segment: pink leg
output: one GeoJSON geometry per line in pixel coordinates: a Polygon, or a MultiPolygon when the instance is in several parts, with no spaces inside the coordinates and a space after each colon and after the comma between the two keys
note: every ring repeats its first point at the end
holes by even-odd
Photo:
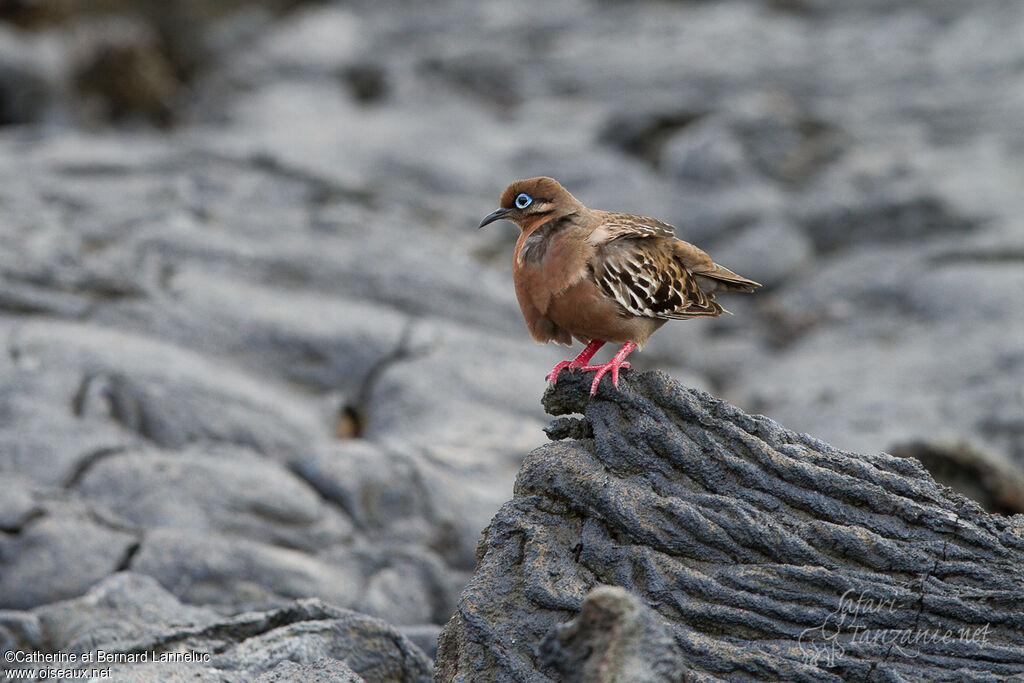
{"type": "Polygon", "coordinates": [[[623,360],[636,348],[636,344],[627,341],[621,348],[612,358],[607,364],[602,365],[584,366],[582,370],[587,371],[596,370],[596,374],[592,384],[590,394],[595,396],[600,380],[604,374],[611,370],[613,383],[617,388],[618,378],[618,370],[621,368],[630,368],[629,363],[623,360]]]}
{"type": "Polygon", "coordinates": [[[565,361],[559,362],[547,376],[547,380],[554,386],[557,380],[558,373],[564,368],[568,368],[572,371],[584,367],[587,363],[605,343],[605,341],[595,340],[590,342],[576,358],[571,361],[565,361]]]}

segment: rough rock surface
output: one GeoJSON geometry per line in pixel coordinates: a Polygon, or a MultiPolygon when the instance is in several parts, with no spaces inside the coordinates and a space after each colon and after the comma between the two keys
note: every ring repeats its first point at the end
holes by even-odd
{"type": "Polygon", "coordinates": [[[0,645],[7,651],[46,652],[82,655],[103,650],[110,658],[81,668],[109,669],[95,677],[135,683],[146,683],[171,680],[262,681],[335,680],[421,682],[431,680],[431,661],[394,627],[372,617],[333,607],[315,598],[298,601],[270,611],[242,613],[228,618],[209,608],[184,605],[148,576],[126,572],[112,575],[79,598],[36,608],[26,618],[0,612],[0,645]],[[117,662],[116,655],[146,657],[140,661],[117,662]],[[193,657],[183,661],[164,661],[176,655],[193,657]]]}
{"type": "Polygon", "coordinates": [[[885,454],[863,455],[843,451],[677,383],[661,372],[627,376],[616,392],[607,381],[591,401],[586,378],[565,376],[544,398],[552,414],[582,413],[582,417],[561,418],[550,430],[555,437],[577,434],[531,452],[518,478],[515,498],[504,506],[486,530],[478,552],[479,565],[441,639],[437,663],[439,680],[724,680],[779,681],[1024,679],[1024,517],[987,514],[975,503],[934,482],[917,461],[885,454]]]}
{"type": "Polygon", "coordinates": [[[689,670],[680,649],[673,640],[671,631],[660,616],[636,597],[620,587],[602,586],[589,591],[581,606],[579,614],[572,620],[555,628],[540,644],[538,651],[541,668],[557,673],[560,681],[584,683],[590,681],[634,681],[640,683],[662,680],[677,680],[689,670]]]}

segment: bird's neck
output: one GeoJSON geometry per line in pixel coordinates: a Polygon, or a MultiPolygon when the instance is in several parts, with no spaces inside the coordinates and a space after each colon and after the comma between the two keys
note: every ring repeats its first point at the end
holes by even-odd
{"type": "Polygon", "coordinates": [[[550,221],[553,220],[553,214],[549,213],[545,213],[530,217],[521,224],[522,235],[527,236],[541,226],[550,221]]]}

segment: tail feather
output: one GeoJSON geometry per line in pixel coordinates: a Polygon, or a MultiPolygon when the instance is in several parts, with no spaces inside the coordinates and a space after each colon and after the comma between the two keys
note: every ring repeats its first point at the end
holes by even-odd
{"type": "Polygon", "coordinates": [[[679,240],[674,240],[674,247],[675,255],[684,266],[695,276],[702,287],[708,293],[718,290],[735,291],[750,293],[763,285],[752,280],[745,278],[722,266],[713,262],[706,252],[689,243],[679,240]]]}
{"type": "Polygon", "coordinates": [[[763,285],[747,278],[743,277],[720,265],[715,263],[711,263],[711,267],[695,272],[696,275],[713,280],[720,287],[728,291],[735,291],[751,293],[763,285]]]}

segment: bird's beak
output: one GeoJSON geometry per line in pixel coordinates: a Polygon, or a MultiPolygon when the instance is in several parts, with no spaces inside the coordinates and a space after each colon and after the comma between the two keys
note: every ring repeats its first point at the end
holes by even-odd
{"type": "Polygon", "coordinates": [[[499,220],[506,219],[512,211],[507,208],[499,208],[483,218],[478,227],[481,228],[489,224],[499,220]]]}

